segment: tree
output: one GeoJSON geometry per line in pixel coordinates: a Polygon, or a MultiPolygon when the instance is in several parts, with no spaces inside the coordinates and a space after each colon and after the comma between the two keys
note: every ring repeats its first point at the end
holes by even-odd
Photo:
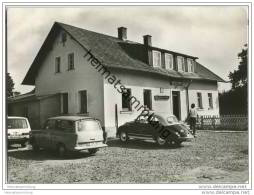
{"type": "Polygon", "coordinates": [[[229,73],[229,78],[232,84],[232,90],[234,90],[239,87],[247,87],[247,71],[248,55],[248,51],[247,44],[245,44],[243,49],[242,50],[238,55],[238,58],[240,58],[240,62],[237,70],[234,71],[229,73]]]}
{"type": "Polygon", "coordinates": [[[7,73],[6,76],[6,89],[7,97],[9,97],[13,95],[14,85],[14,83],[12,77],[11,78],[10,73],[7,73]]]}
{"type": "Polygon", "coordinates": [[[248,114],[248,82],[247,78],[248,74],[247,75],[248,59],[248,51],[247,44],[245,44],[243,49],[242,50],[238,55],[239,61],[238,69],[233,71],[229,73],[229,77],[230,81],[232,84],[232,88],[230,91],[219,94],[220,112],[222,114],[248,114]]]}

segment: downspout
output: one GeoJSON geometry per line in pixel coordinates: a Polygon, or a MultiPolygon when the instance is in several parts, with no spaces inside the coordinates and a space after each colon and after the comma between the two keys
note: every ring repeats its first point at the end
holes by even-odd
{"type": "Polygon", "coordinates": [[[188,92],[190,84],[192,83],[192,78],[188,83],[186,87],[185,86],[186,92],[186,96],[187,110],[187,116],[189,112],[189,90],[188,92]]]}

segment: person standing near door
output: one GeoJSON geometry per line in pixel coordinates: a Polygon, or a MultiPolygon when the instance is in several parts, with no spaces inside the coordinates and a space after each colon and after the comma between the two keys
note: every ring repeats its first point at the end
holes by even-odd
{"type": "Polygon", "coordinates": [[[196,121],[198,116],[197,111],[195,107],[195,105],[193,102],[191,105],[191,110],[190,108],[189,115],[190,127],[193,133],[194,137],[196,137],[196,121]]]}

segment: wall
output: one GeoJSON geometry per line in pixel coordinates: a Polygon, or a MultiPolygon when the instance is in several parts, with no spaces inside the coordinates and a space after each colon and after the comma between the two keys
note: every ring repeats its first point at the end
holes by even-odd
{"type": "Polygon", "coordinates": [[[53,46],[44,60],[41,67],[35,80],[36,90],[36,95],[39,96],[52,94],[59,93],[68,93],[69,114],[78,114],[80,110],[79,109],[79,97],[78,91],[83,90],[87,90],[88,98],[88,109],[89,115],[95,117],[99,119],[103,122],[103,84],[101,75],[93,68],[87,60],[83,57],[86,52],[81,46],[67,35],[67,40],[64,47],[59,35],[53,44],[53,46]],[[68,71],[68,54],[74,52],[74,63],[75,69],[68,71]],[[55,73],[55,58],[61,56],[61,73],[55,73]]]}
{"type": "Polygon", "coordinates": [[[57,116],[61,114],[60,101],[60,94],[58,95],[56,95],[48,97],[41,99],[40,100],[40,127],[43,127],[45,123],[46,120],[50,117],[52,117],[57,116]]]}
{"type": "MultiPolygon", "coordinates": [[[[167,113],[172,114],[172,91],[180,91],[181,111],[181,120],[183,120],[187,117],[186,98],[186,90],[182,87],[176,87],[170,84],[170,80],[155,76],[146,74],[122,71],[120,70],[111,70],[111,74],[116,76],[116,78],[121,80],[121,83],[125,85],[126,88],[131,88],[132,94],[135,97],[141,102],[140,105],[144,105],[143,98],[143,89],[150,89],[152,92],[152,111],[159,113],[167,113]],[[154,100],[154,95],[169,96],[169,100],[154,100]],[[163,93],[160,93],[160,88],[164,89],[163,93]]],[[[122,112],[122,95],[114,87],[114,83],[113,85],[104,80],[104,104],[105,126],[110,136],[114,136],[116,131],[115,124],[115,104],[118,108],[118,120],[119,126],[125,123],[125,122],[134,120],[142,111],[143,109],[138,110],[138,106],[136,110],[133,104],[131,112],[122,112]]]]}
{"type": "Polygon", "coordinates": [[[33,101],[26,101],[11,103],[8,104],[8,116],[16,116],[27,117],[29,121],[31,128],[34,129],[40,128],[40,108],[39,101],[35,100],[33,101]]]}
{"type": "MultiPolygon", "coordinates": [[[[153,111],[158,113],[161,112],[173,114],[172,97],[172,91],[180,91],[180,110],[181,116],[180,120],[186,120],[188,114],[187,107],[187,94],[186,89],[182,86],[176,86],[171,82],[172,80],[165,78],[143,73],[138,73],[119,70],[111,70],[111,74],[116,76],[117,80],[121,80],[121,83],[125,85],[126,88],[131,88],[132,92],[132,96],[136,97],[141,103],[143,106],[143,89],[150,89],[152,92],[152,105],[153,111]],[[157,101],[153,99],[155,95],[169,96],[169,100],[165,100],[157,101]],[[164,93],[160,93],[160,88],[164,89],[164,93]]],[[[132,112],[122,112],[122,96],[113,85],[104,80],[104,107],[105,123],[106,129],[109,133],[110,136],[114,136],[116,131],[115,122],[115,105],[117,105],[118,111],[118,125],[120,126],[126,122],[134,120],[141,112],[142,110],[135,109],[132,105],[132,112]]],[[[189,88],[189,108],[192,102],[197,105],[197,92],[201,92],[202,96],[203,105],[203,109],[198,111],[198,115],[219,115],[218,99],[217,82],[204,82],[201,81],[197,82],[192,82],[189,88]],[[208,109],[208,98],[207,94],[208,92],[213,94],[213,103],[214,105],[213,109],[208,109]]],[[[117,88],[119,89],[119,84],[117,88]]]]}
{"type": "Polygon", "coordinates": [[[218,87],[217,82],[193,82],[189,87],[189,100],[190,106],[193,102],[196,106],[197,104],[197,92],[200,92],[202,95],[203,109],[198,109],[198,114],[201,115],[219,115],[219,106],[218,91],[218,87]],[[213,108],[211,109],[209,108],[208,93],[212,93],[213,101],[213,108]]]}

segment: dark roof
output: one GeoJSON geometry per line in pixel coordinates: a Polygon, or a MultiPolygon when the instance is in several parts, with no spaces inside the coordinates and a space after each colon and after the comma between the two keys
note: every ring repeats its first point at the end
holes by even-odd
{"type": "MultiPolygon", "coordinates": [[[[195,79],[202,80],[209,80],[213,81],[224,82],[224,80],[200,64],[196,62],[196,73],[179,72],[174,70],[166,70],[162,68],[155,68],[147,64],[144,58],[145,47],[143,44],[126,40],[126,41],[121,40],[116,37],[90,31],[65,24],[56,22],[51,29],[47,37],[33,62],[22,83],[23,84],[34,85],[36,75],[40,67],[41,63],[47,54],[52,45],[53,41],[58,34],[60,30],[64,30],[81,46],[86,50],[90,50],[96,58],[100,60],[101,63],[107,67],[124,69],[147,72],[153,73],[166,76],[173,78],[195,79]]],[[[196,59],[196,57],[178,53],[167,50],[161,49],[163,51],[167,51],[171,53],[179,54],[185,56],[196,59]]]]}

